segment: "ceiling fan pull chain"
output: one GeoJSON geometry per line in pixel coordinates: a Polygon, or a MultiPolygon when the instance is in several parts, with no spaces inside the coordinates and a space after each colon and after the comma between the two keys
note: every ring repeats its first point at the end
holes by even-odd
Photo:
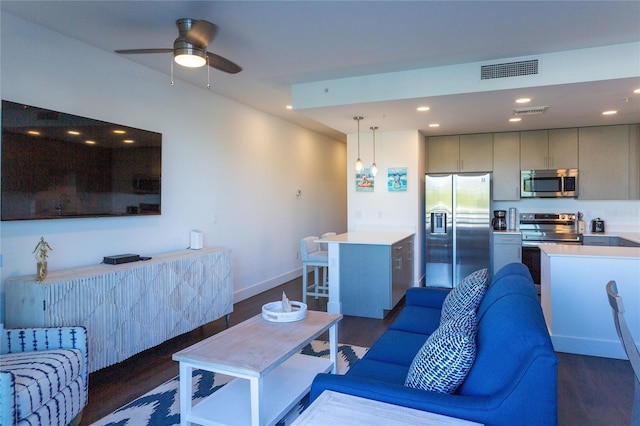
{"type": "Polygon", "coordinates": [[[170,85],[172,86],[174,85],[173,72],[173,56],[170,61],[170,85]]]}
{"type": "Polygon", "coordinates": [[[209,58],[207,54],[207,73],[207,89],[210,89],[210,73],[209,58]]]}

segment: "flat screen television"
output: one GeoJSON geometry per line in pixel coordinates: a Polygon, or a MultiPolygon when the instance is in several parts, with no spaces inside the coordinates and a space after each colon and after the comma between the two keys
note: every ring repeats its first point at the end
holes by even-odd
{"type": "Polygon", "coordinates": [[[1,178],[1,221],[94,217],[156,215],[161,214],[161,164],[162,134],[13,102],[2,100],[1,178]]]}

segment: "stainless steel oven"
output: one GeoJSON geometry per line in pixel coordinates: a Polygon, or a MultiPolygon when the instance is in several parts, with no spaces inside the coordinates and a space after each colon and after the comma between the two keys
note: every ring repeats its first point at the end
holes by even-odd
{"type": "Polygon", "coordinates": [[[529,269],[535,284],[539,285],[541,280],[540,275],[540,253],[539,244],[547,243],[558,244],[576,244],[581,245],[583,242],[583,235],[578,232],[576,215],[572,213],[521,213],[519,216],[520,230],[522,234],[522,261],[529,269]]]}

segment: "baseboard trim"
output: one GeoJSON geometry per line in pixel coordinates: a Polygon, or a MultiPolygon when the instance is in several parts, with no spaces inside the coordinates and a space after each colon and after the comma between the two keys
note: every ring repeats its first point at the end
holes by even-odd
{"type": "Polygon", "coordinates": [[[302,276],[302,266],[292,271],[259,283],[257,283],[247,288],[241,289],[243,290],[234,291],[234,304],[283,284],[302,276]]]}

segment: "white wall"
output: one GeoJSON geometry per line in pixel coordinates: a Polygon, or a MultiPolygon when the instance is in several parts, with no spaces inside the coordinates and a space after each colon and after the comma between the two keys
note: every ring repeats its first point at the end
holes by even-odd
{"type": "MultiPolygon", "coordinates": [[[[391,231],[405,231],[415,233],[414,246],[414,278],[416,285],[421,279],[423,274],[422,249],[424,229],[424,209],[422,201],[424,197],[424,138],[417,130],[387,131],[380,129],[376,132],[376,161],[379,171],[375,179],[374,192],[356,192],[355,170],[353,164],[358,156],[357,139],[357,132],[347,136],[347,162],[346,160],[348,211],[348,227],[349,231],[368,230],[391,231]],[[407,167],[407,192],[396,192],[388,191],[387,184],[388,168],[407,167]]],[[[366,167],[370,167],[373,161],[373,148],[372,133],[369,129],[375,122],[368,123],[365,117],[361,122],[360,145],[360,156],[366,167]]],[[[354,127],[358,126],[354,121],[354,127]]]]}
{"type": "MultiPolygon", "coordinates": [[[[100,50],[4,13],[1,18],[1,53],[0,95],[4,99],[158,132],[163,134],[162,171],[162,215],[157,217],[97,218],[8,222],[0,223],[1,247],[3,257],[2,278],[36,273],[32,252],[41,235],[53,248],[49,258],[49,269],[54,270],[98,263],[107,255],[123,253],[155,254],[189,247],[189,229],[203,230],[205,246],[221,246],[233,249],[235,299],[240,300],[301,275],[301,265],[297,255],[300,238],[329,231],[345,232],[347,201],[345,183],[346,148],[344,144],[178,80],[170,87],[168,75],[154,71],[112,53],[100,50]],[[296,197],[296,189],[302,190],[302,197],[296,197]]],[[[0,320],[5,316],[3,304],[0,320]]]]}

